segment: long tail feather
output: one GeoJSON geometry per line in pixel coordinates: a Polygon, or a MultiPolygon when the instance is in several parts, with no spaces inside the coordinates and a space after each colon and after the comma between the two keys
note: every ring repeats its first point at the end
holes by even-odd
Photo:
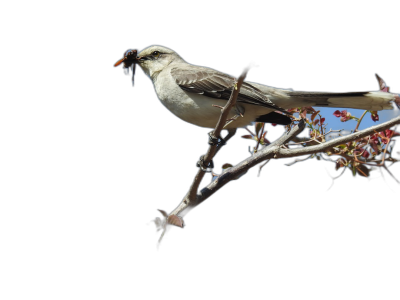
{"type": "Polygon", "coordinates": [[[291,91],[287,93],[287,94],[294,103],[304,103],[310,106],[334,107],[362,109],[376,111],[387,109],[393,109],[392,103],[400,104],[395,100],[397,95],[385,92],[362,92],[340,93],[302,92],[291,91]]]}

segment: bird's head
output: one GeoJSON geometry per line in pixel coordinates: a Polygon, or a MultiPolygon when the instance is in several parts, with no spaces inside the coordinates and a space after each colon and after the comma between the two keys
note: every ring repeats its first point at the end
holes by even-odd
{"type": "Polygon", "coordinates": [[[143,70],[148,76],[152,78],[160,72],[172,62],[177,61],[184,61],[177,53],[172,50],[162,46],[151,46],[141,51],[138,55],[137,62],[143,70]]]}

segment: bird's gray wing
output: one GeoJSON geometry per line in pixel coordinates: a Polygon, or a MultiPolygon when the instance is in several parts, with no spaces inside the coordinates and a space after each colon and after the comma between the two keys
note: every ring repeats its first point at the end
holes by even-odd
{"type": "MultiPolygon", "coordinates": [[[[226,74],[205,67],[191,66],[190,68],[186,67],[176,68],[171,69],[171,75],[182,90],[191,93],[201,94],[208,97],[227,100],[230,98],[235,82],[235,78],[226,74]]],[[[244,82],[240,90],[237,100],[239,102],[266,107],[275,110],[280,111],[286,114],[290,114],[284,109],[276,105],[262,92],[251,84],[244,82]]]]}

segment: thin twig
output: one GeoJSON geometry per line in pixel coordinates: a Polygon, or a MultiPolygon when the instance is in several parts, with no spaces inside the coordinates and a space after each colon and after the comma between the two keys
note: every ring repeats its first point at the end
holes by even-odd
{"type": "Polygon", "coordinates": [[[354,130],[354,132],[358,131],[358,128],[362,120],[368,111],[369,110],[366,110],[359,119],[356,126],[354,130]]]}
{"type": "Polygon", "coordinates": [[[198,193],[197,198],[199,203],[203,201],[209,197],[230,181],[239,177],[247,172],[247,170],[261,162],[273,158],[282,158],[295,157],[305,155],[311,155],[317,153],[326,151],[336,146],[358,139],[365,137],[374,133],[382,131],[400,123],[400,116],[389,121],[354,133],[343,137],[338,138],[313,146],[291,149],[283,149],[279,146],[288,142],[301,132],[305,125],[303,121],[301,131],[299,126],[300,124],[294,127],[290,132],[285,134],[279,139],[252,156],[243,161],[237,165],[230,168],[223,173],[207,186],[198,193]]]}
{"type": "Polygon", "coordinates": [[[269,145],[263,148],[259,151],[240,163],[226,170],[213,181],[199,192],[197,195],[197,203],[201,203],[206,199],[213,194],[223,186],[232,180],[236,179],[245,174],[249,169],[262,162],[268,159],[275,158],[277,154],[281,151],[280,147],[295,137],[302,132],[305,127],[305,121],[301,120],[298,125],[294,127],[288,132],[283,134],[280,138],[269,145]]]}
{"type": "Polygon", "coordinates": [[[400,183],[392,173],[391,173],[386,165],[383,165],[383,166],[385,169],[389,174],[396,182],[400,184],[400,183]]]}
{"type": "MultiPolygon", "coordinates": [[[[314,141],[315,142],[322,143],[318,141],[313,138],[314,139],[310,139],[306,141],[294,143],[287,144],[290,145],[300,145],[314,141]]],[[[324,134],[318,137],[322,137],[328,135],[329,133],[336,132],[340,132],[343,130],[332,130],[331,128],[331,130],[324,134]]]]}
{"type": "Polygon", "coordinates": [[[301,148],[297,148],[288,150],[282,149],[277,156],[277,158],[292,157],[316,153],[327,150],[333,147],[352,141],[365,137],[374,133],[382,131],[390,128],[397,124],[400,124],[400,116],[399,116],[387,122],[350,134],[339,138],[333,139],[324,143],[318,145],[301,148]]]}

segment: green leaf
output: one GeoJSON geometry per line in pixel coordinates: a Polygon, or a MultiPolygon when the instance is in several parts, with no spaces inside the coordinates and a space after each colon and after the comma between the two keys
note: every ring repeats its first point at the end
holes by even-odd
{"type": "Polygon", "coordinates": [[[260,141],[261,144],[263,145],[267,145],[271,144],[269,140],[267,138],[263,137],[260,141]]]}
{"type": "Polygon", "coordinates": [[[263,123],[259,122],[257,122],[255,127],[256,129],[256,135],[258,136],[261,129],[262,129],[263,125],[263,123]]]}
{"type": "Polygon", "coordinates": [[[357,172],[356,173],[356,169],[353,165],[352,167],[352,172],[353,176],[356,176],[357,172]]]}

